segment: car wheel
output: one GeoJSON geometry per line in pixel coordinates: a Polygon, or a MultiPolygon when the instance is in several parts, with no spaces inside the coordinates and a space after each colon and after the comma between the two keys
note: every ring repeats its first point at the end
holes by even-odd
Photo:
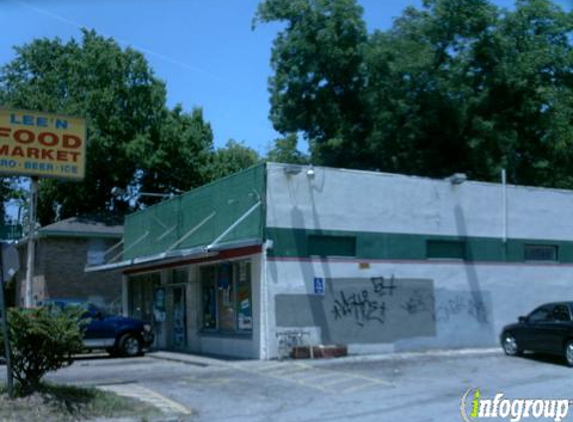
{"type": "Polygon", "coordinates": [[[142,347],[141,342],[138,337],[132,334],[125,334],[120,340],[119,344],[119,348],[123,357],[133,357],[141,355],[142,347]]]}
{"type": "Polygon", "coordinates": [[[568,341],[565,346],[565,354],[566,362],[569,367],[573,367],[573,341],[568,341]]]}
{"type": "Polygon", "coordinates": [[[519,347],[515,338],[511,333],[505,333],[502,338],[502,346],[505,354],[509,356],[516,356],[521,355],[522,351],[519,347]]]}

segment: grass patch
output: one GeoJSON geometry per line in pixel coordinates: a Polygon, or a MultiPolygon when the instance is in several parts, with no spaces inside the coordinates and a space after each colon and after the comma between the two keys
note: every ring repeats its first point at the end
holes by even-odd
{"type": "Polygon", "coordinates": [[[13,422],[40,420],[44,422],[59,422],[78,421],[97,418],[135,417],[144,420],[162,415],[160,411],[148,404],[132,399],[122,397],[110,392],[101,391],[95,388],[48,384],[44,383],[37,392],[25,397],[20,397],[10,400],[7,394],[5,386],[0,386],[0,421],[13,422]]]}

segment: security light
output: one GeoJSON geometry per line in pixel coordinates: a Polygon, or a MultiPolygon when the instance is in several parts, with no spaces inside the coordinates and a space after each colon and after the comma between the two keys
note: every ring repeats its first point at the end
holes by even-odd
{"type": "Polygon", "coordinates": [[[310,165],[310,166],[306,173],[307,177],[310,179],[315,177],[315,173],[314,169],[312,165],[310,165]]]}
{"type": "Polygon", "coordinates": [[[457,185],[461,184],[467,180],[467,178],[466,174],[462,173],[454,173],[454,174],[446,178],[446,180],[450,182],[453,185],[457,185]]]}

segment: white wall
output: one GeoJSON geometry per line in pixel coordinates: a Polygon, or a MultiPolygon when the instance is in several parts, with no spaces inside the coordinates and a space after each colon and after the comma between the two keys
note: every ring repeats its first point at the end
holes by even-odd
{"type": "MultiPolygon", "coordinates": [[[[345,230],[370,232],[457,235],[461,229],[469,236],[494,237],[501,238],[503,230],[502,186],[498,184],[467,181],[459,185],[452,185],[447,181],[382,173],[315,167],[315,178],[307,178],[305,166],[297,175],[284,175],[284,164],[268,163],[268,194],[267,227],[345,230]],[[465,227],[460,228],[460,222],[455,209],[462,210],[465,227]]],[[[573,239],[573,220],[570,216],[573,209],[573,195],[570,191],[508,186],[508,236],[515,238],[560,239],[573,239]]]]}
{"type": "MultiPolygon", "coordinates": [[[[542,303],[554,301],[573,300],[573,266],[547,266],[491,264],[465,264],[461,262],[435,263],[370,263],[370,268],[365,270],[359,268],[358,263],[343,261],[272,261],[267,263],[267,274],[269,286],[270,356],[276,356],[276,332],[284,328],[275,326],[275,296],[288,294],[313,295],[313,277],[366,280],[372,277],[396,278],[398,287],[401,279],[427,279],[433,282],[435,305],[438,315],[435,321],[435,336],[407,337],[376,344],[349,344],[352,353],[410,350],[433,348],[452,348],[474,346],[495,346],[503,326],[516,321],[518,316],[526,314],[542,303]],[[485,321],[478,321],[464,305],[473,292],[478,292],[484,299],[487,317],[485,321]],[[456,310],[456,304],[448,302],[460,297],[462,309],[456,310]],[[445,314],[439,308],[452,309],[445,314]]],[[[382,298],[388,310],[405,306],[405,301],[395,302],[395,297],[382,298]]],[[[400,323],[403,329],[416,321],[404,313],[404,318],[400,323]]],[[[308,326],[303,329],[321,333],[318,326],[308,326]]],[[[315,336],[313,344],[322,343],[321,339],[315,336]]],[[[357,324],[355,330],[364,329],[357,324]]]]}
{"type": "MultiPolygon", "coordinates": [[[[276,296],[293,294],[313,296],[313,278],[367,280],[373,277],[428,280],[434,291],[434,335],[400,338],[387,342],[348,344],[352,353],[495,345],[502,326],[515,322],[518,316],[526,314],[541,303],[562,300],[573,300],[573,264],[481,263],[424,260],[407,262],[357,259],[311,259],[295,260],[272,258],[266,264],[266,277],[268,285],[269,357],[277,356],[276,332],[284,328],[276,326],[276,296]],[[487,319],[478,321],[466,305],[475,296],[483,298],[487,319]],[[369,264],[369,268],[360,269],[360,262],[369,264]]],[[[304,167],[296,175],[285,175],[283,165],[269,163],[267,191],[267,227],[462,236],[501,238],[503,233],[502,185],[467,181],[460,185],[452,185],[446,181],[379,173],[323,168],[314,168],[315,178],[308,178],[304,167]]],[[[508,237],[519,239],[573,240],[573,193],[568,191],[508,186],[508,237]]],[[[382,299],[389,309],[405,309],[405,302],[396,303],[387,297],[382,299]]],[[[404,317],[396,329],[421,321],[402,312],[404,317]]],[[[320,326],[303,327],[314,333],[313,342],[320,342],[320,326]]]]}

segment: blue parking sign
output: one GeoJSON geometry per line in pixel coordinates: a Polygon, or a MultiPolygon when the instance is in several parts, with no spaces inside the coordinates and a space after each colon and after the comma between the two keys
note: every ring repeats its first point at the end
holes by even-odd
{"type": "Polygon", "coordinates": [[[319,277],[315,277],[314,280],[314,294],[320,295],[324,295],[325,293],[325,285],[324,278],[319,277]]]}

